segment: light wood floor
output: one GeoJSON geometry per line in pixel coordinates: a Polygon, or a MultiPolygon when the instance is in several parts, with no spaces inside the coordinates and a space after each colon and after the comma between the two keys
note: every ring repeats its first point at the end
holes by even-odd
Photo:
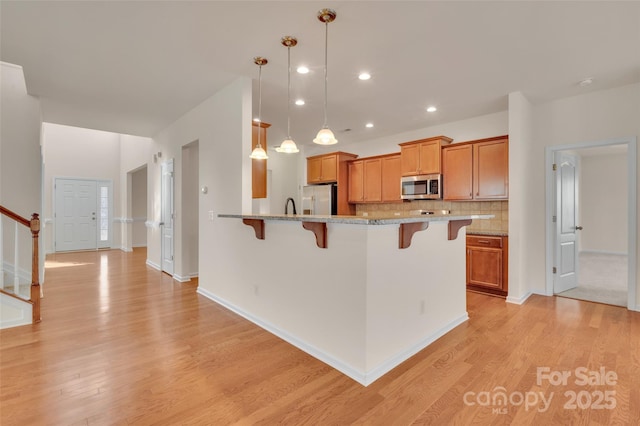
{"type": "Polygon", "coordinates": [[[190,425],[245,424],[389,425],[424,424],[611,425],[640,423],[640,314],[617,307],[561,298],[533,296],[522,306],[507,304],[501,299],[468,293],[469,320],[366,388],[285,342],[197,294],[195,283],[175,283],[171,278],[146,266],[144,249],[129,254],[113,250],[49,256],[41,324],[0,330],[0,422],[2,426],[21,425],[185,424],[190,425]],[[575,369],[614,371],[618,377],[615,385],[576,385],[575,369]],[[571,371],[567,385],[537,384],[537,367],[549,367],[549,371],[571,371]],[[527,407],[520,403],[520,395],[533,399],[533,392],[552,401],[545,411],[543,402],[527,407]],[[498,395],[501,390],[513,401],[505,405],[486,403],[484,398],[498,395]],[[565,408],[574,391],[582,408],[565,408]],[[615,409],[592,408],[599,398],[601,407],[615,405],[615,409]]]}

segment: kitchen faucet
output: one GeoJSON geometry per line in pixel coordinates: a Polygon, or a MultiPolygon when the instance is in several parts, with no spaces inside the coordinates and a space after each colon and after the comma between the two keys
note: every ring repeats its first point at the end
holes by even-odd
{"type": "Polygon", "coordinates": [[[289,201],[291,201],[293,209],[293,214],[296,215],[297,213],[294,199],[290,197],[286,199],[285,206],[285,214],[288,214],[288,209],[289,201]]]}

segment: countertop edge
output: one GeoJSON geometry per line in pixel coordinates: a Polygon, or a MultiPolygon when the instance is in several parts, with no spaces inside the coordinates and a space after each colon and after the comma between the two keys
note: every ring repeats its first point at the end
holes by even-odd
{"type": "Polygon", "coordinates": [[[499,231],[485,231],[467,230],[466,234],[468,235],[475,236],[491,236],[508,237],[508,233],[507,232],[499,231]]]}
{"type": "Polygon", "coordinates": [[[301,222],[310,222],[333,223],[364,225],[385,225],[409,223],[424,222],[444,222],[460,220],[479,219],[490,219],[496,217],[490,214],[468,215],[431,215],[404,217],[380,217],[372,218],[361,216],[330,216],[308,215],[268,215],[224,214],[218,214],[218,217],[223,218],[251,219],[262,220],[290,221],[301,222]]]}

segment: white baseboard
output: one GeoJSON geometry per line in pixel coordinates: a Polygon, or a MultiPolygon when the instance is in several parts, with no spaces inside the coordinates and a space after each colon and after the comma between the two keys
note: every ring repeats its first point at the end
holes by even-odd
{"type": "Polygon", "coordinates": [[[411,357],[427,347],[438,339],[469,319],[468,313],[466,311],[463,315],[452,321],[432,334],[425,337],[415,344],[408,348],[400,352],[393,357],[374,368],[366,373],[364,382],[355,379],[365,386],[367,386],[375,381],[411,357]]]}
{"type": "Polygon", "coordinates": [[[522,297],[517,297],[509,296],[506,298],[506,302],[514,304],[521,305],[534,293],[530,291],[521,296],[522,297]]]}
{"type": "Polygon", "coordinates": [[[147,246],[147,244],[145,243],[141,244],[133,244],[132,247],[135,248],[144,248],[142,247],[146,248],[147,246]]]}
{"type": "Polygon", "coordinates": [[[273,334],[344,374],[362,385],[367,386],[387,373],[409,358],[417,353],[459,325],[468,320],[468,314],[466,313],[430,335],[425,337],[415,344],[402,351],[366,373],[351,366],[295,336],[249,313],[229,302],[198,286],[197,292],[207,298],[233,312],[273,334]]]}
{"type": "Polygon", "coordinates": [[[190,274],[185,275],[187,276],[183,276],[176,274],[174,274],[173,277],[176,281],[181,282],[188,282],[193,278],[199,277],[197,273],[193,274],[194,273],[190,274]]]}
{"type": "Polygon", "coordinates": [[[161,269],[160,265],[157,264],[148,259],[146,261],[146,265],[150,266],[150,267],[159,271],[161,271],[161,269]]]}
{"type": "Polygon", "coordinates": [[[132,248],[128,247],[121,246],[120,249],[121,251],[126,252],[132,252],[133,250],[132,248]]]}

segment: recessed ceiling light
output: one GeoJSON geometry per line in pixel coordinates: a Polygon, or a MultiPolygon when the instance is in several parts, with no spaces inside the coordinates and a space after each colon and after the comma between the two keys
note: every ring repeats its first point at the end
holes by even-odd
{"type": "Polygon", "coordinates": [[[365,126],[365,127],[370,128],[374,127],[373,123],[367,123],[365,126]]]}
{"type": "Polygon", "coordinates": [[[361,80],[368,80],[372,77],[371,76],[369,73],[363,72],[359,74],[358,78],[361,80]]]}
{"type": "Polygon", "coordinates": [[[585,87],[591,85],[593,82],[593,78],[585,78],[578,83],[580,87],[585,87]]]}
{"type": "Polygon", "coordinates": [[[305,66],[300,66],[297,68],[297,72],[301,74],[305,74],[309,73],[309,68],[305,66]]]}
{"type": "Polygon", "coordinates": [[[299,106],[305,105],[305,101],[301,99],[299,99],[295,101],[295,104],[299,106]]]}
{"type": "Polygon", "coordinates": [[[427,112],[433,112],[437,111],[437,108],[434,106],[430,106],[426,108],[427,112]]]}

